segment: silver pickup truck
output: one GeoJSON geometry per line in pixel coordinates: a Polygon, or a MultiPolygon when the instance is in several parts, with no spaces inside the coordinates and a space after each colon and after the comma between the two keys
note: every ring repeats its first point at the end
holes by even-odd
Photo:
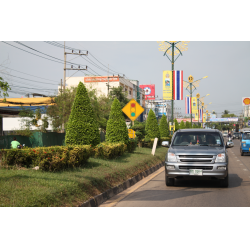
{"type": "Polygon", "coordinates": [[[193,177],[200,178],[219,179],[221,187],[228,187],[228,156],[226,148],[230,146],[226,144],[225,145],[222,133],[218,130],[214,129],[180,129],[173,135],[171,143],[167,141],[162,141],[162,146],[169,147],[169,149],[165,159],[165,181],[167,186],[173,186],[175,182],[175,178],[188,178],[193,177]]]}

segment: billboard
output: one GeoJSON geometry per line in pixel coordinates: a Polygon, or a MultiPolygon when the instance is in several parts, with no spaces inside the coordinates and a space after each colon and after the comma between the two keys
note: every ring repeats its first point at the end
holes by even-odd
{"type": "Polygon", "coordinates": [[[210,118],[210,122],[238,122],[238,117],[229,117],[227,118],[210,118]]]}
{"type": "Polygon", "coordinates": [[[149,84],[151,85],[140,85],[140,88],[144,90],[145,92],[145,100],[154,100],[155,98],[155,85],[153,84],[149,84]]]}
{"type": "Polygon", "coordinates": [[[242,97],[242,104],[243,106],[247,106],[250,105],[250,97],[242,97]]]}
{"type": "Polygon", "coordinates": [[[162,116],[164,115],[162,114],[167,115],[166,112],[166,104],[164,103],[159,103],[156,105],[157,115],[158,116],[162,116]]]}
{"type": "Polygon", "coordinates": [[[84,81],[85,83],[94,82],[115,82],[119,81],[119,77],[117,76],[94,76],[92,77],[84,77],[84,81]]]}
{"type": "Polygon", "coordinates": [[[172,71],[163,71],[163,99],[166,100],[172,100],[172,71]]]}

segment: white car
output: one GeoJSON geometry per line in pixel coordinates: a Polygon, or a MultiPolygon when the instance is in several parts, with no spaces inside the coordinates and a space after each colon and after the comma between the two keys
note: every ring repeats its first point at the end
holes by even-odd
{"type": "Polygon", "coordinates": [[[224,132],[223,133],[223,137],[227,137],[228,135],[228,133],[224,132]]]}

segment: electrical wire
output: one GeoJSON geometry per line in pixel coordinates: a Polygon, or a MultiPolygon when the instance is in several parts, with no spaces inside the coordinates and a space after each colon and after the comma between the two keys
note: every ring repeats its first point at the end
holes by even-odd
{"type": "MultiPolygon", "coordinates": [[[[58,61],[56,61],[52,59],[41,56],[28,51],[13,45],[3,41],[0,41],[8,45],[16,48],[23,51],[28,53],[39,57],[45,59],[55,62],[62,64],[64,64],[64,61],[60,59],[57,58],[58,61]]],[[[73,64],[78,66],[80,65],[79,64],[68,62],[66,60],[66,64],[71,64],[71,65],[73,64]]],[[[87,66],[85,65],[81,65],[79,66],[85,67],[87,66]]],[[[45,53],[39,52],[40,53],[44,54],[45,53]]],[[[52,57],[51,55],[50,57],[52,57]]]]}
{"type": "Polygon", "coordinates": [[[6,73],[0,72],[3,74],[5,74],[16,78],[20,78],[21,79],[30,81],[40,83],[54,85],[58,85],[54,83],[49,83],[37,81],[29,79],[16,76],[6,73]]]}
{"type": "Polygon", "coordinates": [[[56,82],[58,81],[53,80],[40,77],[32,75],[19,71],[15,70],[5,66],[1,65],[0,66],[1,67],[8,68],[8,69],[21,73],[31,76],[42,79],[51,81],[56,82]]]}
{"type": "MultiPolygon", "coordinates": [[[[117,71],[113,70],[102,63],[91,53],[89,52],[88,54],[90,55],[97,61],[106,68],[104,69],[98,65],[90,59],[82,58],[84,59],[93,65],[106,72],[109,70],[111,74],[115,73],[122,74],[117,71]]],[[[61,44],[57,42],[48,42],[46,41],[44,42],[54,46],[61,48],[64,48],[64,45],[61,44]]],[[[71,47],[65,46],[65,47],[66,49],[80,51],[80,49],[76,49],[71,47]]]]}

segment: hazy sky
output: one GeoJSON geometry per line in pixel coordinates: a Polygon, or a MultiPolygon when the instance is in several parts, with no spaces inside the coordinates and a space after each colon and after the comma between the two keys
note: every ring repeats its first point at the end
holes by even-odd
{"type": "MultiPolygon", "coordinates": [[[[193,75],[194,80],[207,76],[209,78],[201,80],[199,88],[193,94],[200,93],[201,96],[210,95],[205,98],[205,104],[212,102],[208,107],[209,111],[215,110],[216,112],[221,113],[226,109],[238,115],[242,112],[243,108],[241,102],[243,97],[250,96],[249,79],[248,75],[250,62],[250,42],[196,42],[190,41],[187,51],[183,52],[183,56],[180,56],[175,63],[175,69],[183,70],[184,76],[184,80],[187,80],[189,75],[193,75]]],[[[91,55],[86,56],[87,61],[83,58],[72,55],[67,55],[67,61],[74,63],[88,66],[90,72],[95,72],[99,75],[107,75],[108,65],[112,73],[118,72],[125,75],[129,79],[139,80],[139,84],[155,84],[157,97],[162,98],[162,70],[171,70],[171,64],[167,57],[162,55],[164,53],[158,50],[159,44],[155,41],[122,42],[80,41],[75,42],[67,41],[66,46],[82,50],[88,50],[91,55]]],[[[63,49],[43,42],[31,42],[23,41],[22,43],[37,51],[32,50],[17,43],[6,41],[10,44],[19,48],[15,48],[0,41],[0,64],[9,68],[9,69],[0,66],[0,76],[4,77],[12,86],[12,92],[10,92],[10,97],[25,97],[25,93],[38,93],[51,94],[55,93],[57,86],[63,78],[63,49]],[[51,61],[46,59],[57,60],[49,57],[43,54],[49,55],[62,60],[60,63],[51,61]],[[22,49],[40,56],[45,57],[43,58],[30,54],[19,49],[22,49]],[[48,80],[37,78],[38,77],[49,79],[48,80]],[[3,74],[4,69],[7,74],[3,74]],[[21,79],[16,77],[26,78],[21,79]]],[[[175,106],[179,108],[182,114],[185,115],[185,102],[184,101],[175,101],[175,106]]],[[[72,70],[67,72],[66,76],[68,77],[75,73],[75,76],[82,76],[84,73],[91,74],[85,71],[77,72],[72,70]]],[[[184,97],[189,93],[184,89],[184,97]]],[[[64,41],[58,41],[62,46],[64,41]]]]}

